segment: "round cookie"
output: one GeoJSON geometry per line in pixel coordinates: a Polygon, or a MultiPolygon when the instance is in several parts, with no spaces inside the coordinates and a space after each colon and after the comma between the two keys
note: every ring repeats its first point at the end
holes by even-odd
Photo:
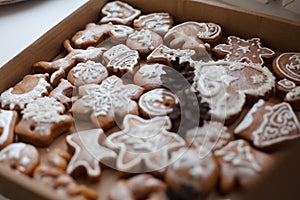
{"type": "Polygon", "coordinates": [[[137,30],[129,36],[127,40],[126,39],[126,44],[130,49],[138,51],[141,57],[145,57],[149,55],[152,51],[160,45],[163,44],[163,40],[160,35],[150,30],[146,29],[140,29],[142,30],[137,30]]]}
{"type": "Polygon", "coordinates": [[[274,59],[272,66],[273,66],[273,69],[276,74],[277,75],[282,78],[285,78],[294,82],[299,85],[300,83],[300,53],[298,52],[289,52],[287,53],[283,53],[274,59]]]}
{"type": "Polygon", "coordinates": [[[215,45],[220,42],[220,41],[222,37],[222,30],[221,26],[215,23],[210,22],[208,23],[199,23],[200,29],[198,33],[197,34],[198,38],[202,40],[204,42],[208,43],[212,45],[215,45]]]}
{"type": "Polygon", "coordinates": [[[278,81],[275,86],[277,98],[278,97],[282,99],[286,96],[286,94],[296,87],[296,84],[292,81],[285,79],[281,79],[283,80],[278,81]]]}

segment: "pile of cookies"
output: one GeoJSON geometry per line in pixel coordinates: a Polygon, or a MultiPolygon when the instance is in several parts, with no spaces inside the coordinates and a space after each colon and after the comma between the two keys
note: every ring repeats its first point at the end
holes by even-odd
{"type": "Polygon", "coordinates": [[[84,179],[91,183],[99,182],[104,170],[110,170],[119,175],[119,179],[107,193],[107,199],[113,200],[128,199],[204,199],[212,193],[228,194],[235,190],[246,190],[257,184],[263,175],[267,175],[276,164],[274,152],[282,151],[288,143],[300,137],[299,113],[300,109],[300,52],[278,53],[264,46],[259,38],[244,39],[236,36],[222,36],[222,26],[212,22],[200,22],[190,21],[177,24],[169,13],[161,12],[146,14],[122,1],[108,2],[101,10],[101,20],[97,23],[90,23],[71,38],[63,42],[64,52],[51,61],[39,61],[32,66],[32,74],[27,75],[18,83],[0,94],[0,165],[10,167],[18,173],[24,174],[56,191],[58,195],[80,199],[98,199],[99,192],[80,183],[77,179],[84,179]],[[57,140],[62,140],[65,148],[55,148],[50,151],[45,159],[41,159],[40,151],[51,146],[57,140]]]}

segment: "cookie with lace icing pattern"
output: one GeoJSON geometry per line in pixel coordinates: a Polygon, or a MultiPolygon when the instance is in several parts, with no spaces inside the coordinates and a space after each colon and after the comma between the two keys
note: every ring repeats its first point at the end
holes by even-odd
{"type": "Polygon", "coordinates": [[[124,84],[122,80],[116,76],[111,76],[106,79],[99,85],[94,84],[90,84],[79,87],[79,95],[82,97],[74,103],[72,107],[73,117],[83,120],[92,120],[95,126],[99,127],[105,130],[110,129],[115,123],[115,119],[117,122],[122,121],[123,117],[128,113],[133,114],[138,114],[138,108],[137,103],[133,100],[137,100],[142,94],[144,90],[142,87],[132,84],[124,84]]]}
{"type": "Polygon", "coordinates": [[[105,142],[105,145],[112,149],[118,150],[118,157],[116,162],[116,166],[119,171],[132,173],[143,172],[163,172],[165,167],[170,163],[169,154],[185,144],[184,140],[178,135],[167,130],[171,128],[171,122],[168,117],[157,117],[147,120],[141,118],[135,115],[127,114],[124,119],[122,131],[115,132],[108,136],[105,142]]]}
{"type": "Polygon", "coordinates": [[[127,52],[131,50],[130,48],[123,44],[119,44],[117,45],[116,45],[112,47],[103,53],[103,59],[106,63],[107,64],[112,60],[122,54],[127,52]]]}
{"type": "Polygon", "coordinates": [[[298,52],[286,52],[288,53],[283,53],[274,59],[272,66],[273,66],[273,70],[276,74],[278,76],[282,78],[285,78],[294,82],[299,85],[300,83],[300,53],[298,52]]]}
{"type": "Polygon", "coordinates": [[[40,155],[38,151],[34,146],[27,144],[19,142],[20,143],[14,143],[10,144],[0,151],[0,164],[6,166],[10,167],[10,168],[15,170],[22,174],[26,175],[31,176],[34,170],[38,165],[40,161],[40,155]]]}
{"type": "Polygon", "coordinates": [[[275,164],[275,160],[272,156],[268,154],[255,149],[245,140],[240,139],[232,141],[222,148],[214,152],[214,156],[215,156],[219,164],[220,168],[220,180],[219,184],[220,190],[224,193],[228,193],[232,191],[236,186],[245,190],[250,189],[258,183],[265,176],[269,173],[275,164]]]}
{"type": "Polygon", "coordinates": [[[279,145],[300,137],[300,124],[294,112],[289,104],[284,102],[276,104],[262,100],[259,100],[250,110],[244,118],[235,129],[234,131],[236,135],[252,142],[255,147],[262,149],[272,149],[279,146],[279,145]]]}
{"type": "Polygon", "coordinates": [[[18,115],[16,111],[6,110],[0,109],[0,150],[12,143],[13,143],[15,134],[14,133],[15,126],[17,122],[18,118],[18,115]]]}
{"type": "Polygon", "coordinates": [[[101,63],[97,63],[93,61],[88,61],[83,63],[79,63],[73,68],[69,71],[67,78],[72,84],[78,87],[82,85],[89,84],[98,84],[102,82],[108,76],[108,72],[106,68],[101,63]]]}
{"type": "Polygon", "coordinates": [[[276,55],[274,51],[266,47],[263,47],[262,43],[260,38],[255,38],[247,39],[247,40],[234,36],[229,36],[227,39],[227,43],[225,44],[220,44],[216,46],[212,49],[212,52],[219,58],[224,58],[224,60],[229,61],[236,61],[250,63],[254,63],[262,65],[272,62],[276,55]]]}
{"type": "Polygon", "coordinates": [[[102,8],[101,13],[103,16],[103,18],[99,21],[102,23],[106,23],[111,22],[114,24],[120,24],[127,25],[131,25],[134,19],[138,17],[141,13],[141,11],[134,8],[130,5],[124,2],[118,1],[112,1],[114,2],[109,2],[102,8]]]}
{"type": "Polygon", "coordinates": [[[64,133],[70,129],[73,123],[73,119],[69,114],[64,114],[65,110],[64,105],[53,98],[47,97],[43,97],[35,100],[27,105],[25,109],[22,112],[22,118],[15,128],[15,132],[21,140],[39,147],[43,147],[47,146],[51,144],[54,138],[64,133]]]}
{"type": "Polygon", "coordinates": [[[109,160],[113,161],[117,156],[115,152],[101,145],[100,144],[101,137],[105,137],[102,129],[91,129],[89,130],[83,131],[71,134],[66,137],[66,141],[68,148],[74,152],[74,153],[70,161],[66,170],[67,173],[73,175],[79,174],[83,172],[87,175],[90,180],[98,180],[100,177],[102,172],[101,169],[100,164],[108,165],[109,160]]]}
{"type": "Polygon", "coordinates": [[[300,86],[297,86],[287,93],[285,98],[284,99],[285,102],[289,103],[292,107],[294,111],[300,111],[300,86]]]}
{"type": "Polygon", "coordinates": [[[148,29],[153,31],[161,35],[162,36],[164,36],[173,25],[174,23],[173,17],[168,13],[162,12],[159,12],[155,13],[151,13],[146,15],[142,15],[137,19],[134,20],[133,25],[135,29],[148,29]]]}
{"type": "Polygon", "coordinates": [[[1,107],[7,109],[16,110],[20,110],[24,109],[27,104],[32,102],[33,101],[37,98],[48,95],[49,92],[52,88],[50,84],[47,81],[49,77],[48,74],[36,74],[34,75],[27,75],[19,82],[13,87],[5,91],[1,94],[0,99],[1,107]]]}
{"type": "Polygon", "coordinates": [[[277,97],[281,98],[282,100],[286,95],[286,94],[296,87],[298,86],[294,83],[294,82],[287,79],[281,79],[283,80],[279,80],[276,84],[275,89],[276,89],[276,93],[277,97]]]}
{"type": "Polygon", "coordinates": [[[275,86],[275,78],[272,74],[266,67],[262,68],[261,65],[224,61],[222,59],[221,61],[204,63],[202,62],[194,62],[195,72],[194,82],[192,86],[194,90],[199,92],[204,102],[209,102],[210,108],[209,114],[211,115],[212,119],[230,124],[234,122],[239,115],[245,103],[252,103],[256,101],[260,98],[269,98],[275,86]]]}

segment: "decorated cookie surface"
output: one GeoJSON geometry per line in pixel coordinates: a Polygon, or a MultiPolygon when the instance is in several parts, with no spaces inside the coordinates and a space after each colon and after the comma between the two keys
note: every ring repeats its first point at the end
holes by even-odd
{"type": "Polygon", "coordinates": [[[287,79],[281,79],[283,80],[279,80],[276,84],[276,94],[279,98],[283,99],[286,95],[286,94],[292,90],[297,86],[294,82],[287,79]]]}
{"type": "Polygon", "coordinates": [[[14,139],[14,131],[16,123],[17,123],[18,115],[16,111],[13,111],[0,109],[0,150],[12,143],[13,143],[14,139]]]}
{"type": "Polygon", "coordinates": [[[299,111],[300,109],[300,86],[298,86],[294,88],[290,91],[289,91],[284,99],[284,101],[289,103],[292,107],[294,110],[295,111],[299,111]]]}

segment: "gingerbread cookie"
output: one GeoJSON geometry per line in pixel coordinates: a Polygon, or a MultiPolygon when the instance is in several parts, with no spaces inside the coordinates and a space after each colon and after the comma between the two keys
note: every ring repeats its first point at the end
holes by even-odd
{"type": "Polygon", "coordinates": [[[111,200],[125,200],[123,199],[130,200],[149,199],[154,200],[166,200],[168,199],[165,193],[167,187],[165,183],[149,174],[141,174],[133,177],[129,179],[122,179],[117,182],[110,191],[108,195],[108,199],[111,200]]]}
{"type": "Polygon", "coordinates": [[[297,84],[300,84],[300,53],[292,52],[288,52],[290,53],[283,53],[277,57],[276,58],[273,62],[272,67],[273,65],[273,69],[276,74],[277,75],[282,78],[285,78],[294,82],[297,84]]]}
{"type": "Polygon", "coordinates": [[[244,140],[236,140],[231,142],[221,149],[214,152],[215,157],[216,157],[220,167],[220,188],[223,193],[228,193],[234,189],[237,184],[240,188],[247,189],[251,188],[255,185],[259,183],[257,182],[262,179],[262,177],[268,173],[274,164],[274,158],[267,154],[259,151],[251,147],[249,143],[244,140]]]}
{"type": "Polygon", "coordinates": [[[87,84],[98,84],[102,82],[108,76],[108,72],[106,68],[100,63],[97,63],[93,61],[88,61],[84,63],[79,63],[73,68],[69,71],[67,78],[72,84],[79,87],[79,86],[87,84]]]}
{"type": "Polygon", "coordinates": [[[106,23],[111,22],[115,24],[131,25],[134,19],[138,17],[141,13],[141,11],[134,8],[128,4],[124,2],[118,1],[112,1],[114,2],[109,2],[102,8],[101,13],[104,17],[99,21],[102,23],[106,23]]]}
{"type": "Polygon", "coordinates": [[[204,102],[209,102],[211,108],[209,112],[212,118],[213,119],[230,124],[238,117],[245,103],[255,102],[259,98],[268,98],[272,92],[272,91],[275,86],[275,79],[271,72],[265,67],[261,67],[261,65],[223,61],[219,61],[215,62],[210,62],[206,63],[200,62],[194,63],[195,67],[195,76],[193,86],[192,86],[194,90],[199,92],[204,102]]]}
{"type": "Polygon", "coordinates": [[[90,180],[97,180],[101,177],[101,172],[100,163],[108,164],[109,159],[112,160],[116,158],[117,156],[115,152],[107,148],[106,148],[99,144],[100,137],[105,137],[102,129],[90,129],[92,130],[83,131],[75,133],[66,137],[66,142],[70,150],[74,152],[73,156],[68,165],[66,172],[72,175],[80,174],[82,172],[86,174],[90,180]]]}
{"type": "Polygon", "coordinates": [[[164,38],[165,43],[171,47],[171,48],[175,49],[179,48],[180,49],[190,49],[195,50],[197,54],[199,54],[202,58],[202,60],[207,61],[211,60],[211,59],[207,51],[211,49],[209,44],[205,44],[198,36],[199,32],[203,31],[203,29],[201,25],[201,23],[191,21],[189,22],[185,22],[174,27],[168,31],[164,38]]]}
{"type": "Polygon", "coordinates": [[[116,45],[112,47],[103,53],[103,59],[106,63],[107,64],[112,60],[120,55],[129,51],[130,51],[132,50],[125,45],[123,44],[119,44],[117,45],[116,45]]]}
{"type": "Polygon", "coordinates": [[[59,85],[50,92],[49,97],[50,97],[54,98],[65,106],[67,110],[71,108],[73,101],[75,101],[77,98],[75,89],[76,89],[68,80],[62,79],[61,78],[59,85]]]}
{"type": "Polygon", "coordinates": [[[160,45],[163,44],[163,40],[160,35],[150,30],[146,29],[140,29],[142,30],[137,30],[128,36],[128,39],[126,40],[126,44],[130,49],[137,50],[139,53],[141,57],[145,57],[149,55],[152,51],[160,45]]]}
{"type": "Polygon", "coordinates": [[[106,130],[114,125],[115,121],[122,120],[125,115],[129,113],[134,114],[138,114],[138,108],[137,103],[133,100],[137,100],[143,93],[144,89],[140,87],[133,84],[124,85],[122,80],[115,76],[110,76],[101,83],[101,85],[91,84],[79,87],[79,95],[83,97],[81,98],[74,103],[72,107],[72,111],[75,118],[86,120],[91,119],[95,126],[99,127],[106,130]]]}
{"type": "Polygon", "coordinates": [[[294,111],[300,111],[300,86],[298,86],[296,87],[289,92],[287,94],[285,98],[284,97],[284,101],[289,103],[292,107],[294,111]]]}
{"type": "Polygon", "coordinates": [[[198,199],[197,196],[202,195],[206,195],[213,189],[216,184],[218,180],[219,174],[219,169],[216,161],[211,153],[206,150],[202,149],[204,151],[198,151],[194,149],[184,147],[175,152],[173,152],[171,157],[172,163],[168,167],[166,172],[165,179],[167,183],[170,188],[175,194],[180,195],[182,190],[189,190],[190,194],[190,199],[198,199]]]}
{"type": "Polygon", "coordinates": [[[165,74],[164,68],[169,66],[167,66],[163,64],[156,63],[154,64],[147,64],[140,67],[140,68],[135,74],[133,79],[135,84],[145,88],[145,90],[151,90],[162,86],[161,75],[165,74]]]}
{"type": "Polygon", "coordinates": [[[223,125],[223,124],[219,122],[210,121],[205,123],[202,127],[198,127],[188,130],[186,134],[185,139],[187,143],[187,145],[199,150],[203,149],[207,149],[209,151],[214,151],[221,148],[227,144],[231,141],[233,137],[231,133],[229,133],[228,128],[223,125]]]}
{"type": "Polygon", "coordinates": [[[108,147],[116,150],[119,152],[116,164],[117,169],[120,171],[133,173],[142,172],[162,172],[164,169],[170,162],[168,154],[185,145],[184,139],[174,133],[166,131],[171,128],[171,123],[168,117],[157,117],[147,120],[141,118],[135,115],[127,114],[124,119],[122,131],[115,132],[108,136],[105,143],[108,147]]]}
{"type": "Polygon", "coordinates": [[[114,26],[115,25],[109,24],[103,24],[99,25],[94,23],[90,23],[88,24],[87,24],[84,30],[79,31],[73,36],[71,40],[74,45],[75,48],[81,49],[85,49],[91,46],[97,47],[96,46],[106,39],[109,33],[114,26]]]}
{"type": "Polygon", "coordinates": [[[224,58],[224,60],[229,61],[234,61],[250,63],[254,63],[258,64],[263,65],[272,61],[275,56],[275,52],[269,48],[263,47],[260,38],[252,38],[247,40],[234,36],[229,36],[227,39],[227,43],[225,44],[220,44],[216,46],[212,49],[212,52],[219,58],[224,58]]]}
{"type": "Polygon", "coordinates": [[[160,63],[168,65],[170,65],[171,61],[175,61],[178,57],[179,60],[180,65],[181,64],[185,62],[190,62],[194,59],[191,58],[197,53],[193,50],[189,50],[171,49],[163,44],[159,46],[147,57],[147,63],[160,63]]]}
{"type": "Polygon", "coordinates": [[[134,20],[133,25],[135,29],[148,29],[153,31],[157,33],[162,36],[164,36],[173,25],[174,23],[173,17],[168,13],[163,12],[160,12],[156,13],[152,13],[145,15],[140,16],[139,18],[134,20]]]}
{"type": "Polygon", "coordinates": [[[276,88],[275,86],[276,91],[276,95],[280,98],[283,99],[286,95],[289,92],[296,87],[296,84],[292,81],[285,79],[283,79],[281,80],[276,83],[276,88]]]}
{"type": "Polygon", "coordinates": [[[214,45],[220,42],[220,41],[222,37],[222,27],[217,24],[210,22],[208,23],[198,23],[200,30],[197,34],[198,38],[202,40],[204,42],[214,45]]]}
{"type": "Polygon", "coordinates": [[[16,123],[17,123],[18,115],[16,111],[13,111],[0,109],[0,150],[12,143],[13,143],[14,139],[14,131],[16,123]]]}
{"type": "Polygon", "coordinates": [[[36,168],[40,161],[40,155],[36,148],[33,146],[28,144],[22,143],[12,143],[0,151],[0,165],[4,165],[16,170],[21,173],[26,175],[31,176],[35,168],[36,168]]]}
{"type": "Polygon", "coordinates": [[[134,29],[128,26],[124,25],[113,25],[112,29],[109,32],[110,37],[111,41],[115,42],[116,43],[123,43],[128,37],[128,36],[134,32],[134,29]]]}
{"type": "Polygon", "coordinates": [[[172,112],[172,105],[177,104],[179,101],[177,97],[171,92],[165,89],[160,88],[149,91],[141,96],[138,103],[140,110],[141,114],[146,118],[152,118],[158,116],[165,116],[169,113],[172,112]]]}
{"type": "Polygon", "coordinates": [[[34,75],[26,75],[23,79],[23,80],[18,83],[13,87],[5,91],[1,94],[0,99],[1,107],[6,109],[17,110],[22,110],[27,104],[32,102],[33,101],[37,98],[47,95],[48,95],[48,92],[52,89],[51,85],[47,82],[48,76],[48,74],[36,74],[34,75]]]}
{"type": "Polygon", "coordinates": [[[269,149],[277,146],[290,140],[300,137],[300,124],[297,118],[290,105],[284,102],[276,104],[270,102],[266,102],[263,100],[259,100],[251,109],[240,123],[235,129],[234,131],[236,135],[252,142],[255,147],[263,149],[269,149]]]}
{"type": "Polygon", "coordinates": [[[36,146],[42,147],[47,146],[51,143],[54,138],[60,135],[69,130],[72,125],[73,121],[72,117],[64,113],[65,109],[64,105],[57,101],[56,99],[47,97],[42,97],[44,98],[39,98],[28,104],[22,112],[23,115],[21,121],[17,125],[15,129],[15,133],[19,136],[20,139],[36,146]]]}

